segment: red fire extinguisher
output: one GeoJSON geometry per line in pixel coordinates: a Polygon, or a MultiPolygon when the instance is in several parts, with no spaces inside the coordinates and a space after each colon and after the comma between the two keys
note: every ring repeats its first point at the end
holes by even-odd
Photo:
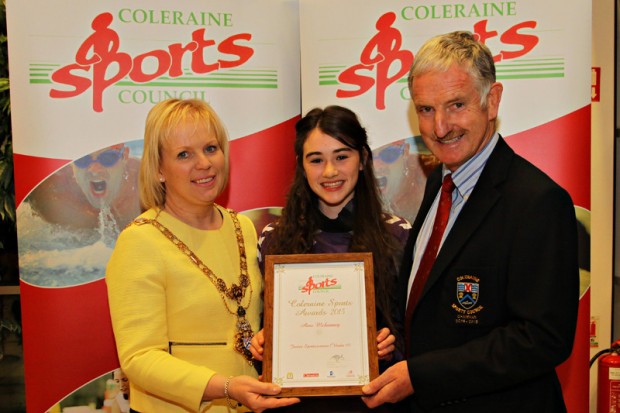
{"type": "Polygon", "coordinates": [[[590,368],[600,356],[598,367],[597,407],[597,413],[620,413],[620,339],[612,344],[610,348],[598,352],[590,361],[590,368]]]}

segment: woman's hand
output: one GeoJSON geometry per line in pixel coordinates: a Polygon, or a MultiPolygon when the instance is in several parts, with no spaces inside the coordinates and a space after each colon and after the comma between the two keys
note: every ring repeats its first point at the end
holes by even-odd
{"type": "Polygon", "coordinates": [[[267,409],[282,407],[298,403],[301,400],[298,398],[287,398],[265,397],[266,396],[273,396],[279,394],[281,390],[280,386],[272,383],[263,383],[249,376],[237,376],[230,379],[228,383],[228,392],[229,398],[240,403],[247,407],[255,413],[260,413],[267,409]]]}
{"type": "Polygon", "coordinates": [[[390,334],[390,330],[387,328],[382,328],[377,335],[377,340],[378,356],[379,360],[384,360],[388,361],[392,359],[395,348],[395,343],[396,339],[394,335],[390,334]]]}
{"type": "MultiPolygon", "coordinates": [[[[264,334],[264,330],[262,329],[256,333],[253,337],[251,341],[250,347],[249,349],[252,354],[254,359],[261,361],[263,360],[263,356],[264,334]]],[[[389,334],[389,329],[388,332],[389,334]]]]}

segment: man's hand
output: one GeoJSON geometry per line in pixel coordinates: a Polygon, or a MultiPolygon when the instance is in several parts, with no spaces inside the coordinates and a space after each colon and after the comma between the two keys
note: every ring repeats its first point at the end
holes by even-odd
{"type": "Polygon", "coordinates": [[[374,408],[388,402],[393,403],[397,402],[414,393],[414,390],[412,386],[406,361],[401,361],[390,367],[385,372],[362,388],[363,393],[367,395],[362,397],[363,402],[370,408],[374,408]]]}

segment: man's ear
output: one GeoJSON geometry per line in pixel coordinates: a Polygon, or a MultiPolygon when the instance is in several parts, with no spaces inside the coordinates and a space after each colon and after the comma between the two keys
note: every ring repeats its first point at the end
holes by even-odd
{"type": "Polygon", "coordinates": [[[488,120],[494,120],[498,117],[499,107],[503,91],[503,87],[502,83],[495,82],[491,87],[487,96],[487,102],[488,120]]]}

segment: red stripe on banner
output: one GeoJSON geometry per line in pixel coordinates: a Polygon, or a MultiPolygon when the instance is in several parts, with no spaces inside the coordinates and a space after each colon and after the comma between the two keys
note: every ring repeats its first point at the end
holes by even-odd
{"type": "MultiPolygon", "coordinates": [[[[591,109],[589,105],[583,108],[535,128],[509,136],[507,140],[515,151],[545,172],[569,192],[575,205],[590,210],[591,166],[591,109]]],[[[589,356],[590,290],[588,289],[580,300],[577,327],[572,355],[556,369],[562,386],[565,401],[569,413],[579,413],[588,406],[589,392],[589,356]]]]}
{"type": "Polygon", "coordinates": [[[572,354],[569,359],[562,364],[556,369],[562,386],[563,394],[568,413],[582,413],[587,405],[589,398],[589,373],[590,343],[590,311],[591,291],[589,287],[580,300],[577,327],[572,354]]]}
{"type": "Polygon", "coordinates": [[[69,160],[64,160],[31,156],[19,154],[14,154],[15,197],[16,207],[20,205],[23,200],[28,194],[35,187],[48,176],[55,171],[70,162],[69,160]]]}
{"type": "Polygon", "coordinates": [[[297,116],[270,128],[231,142],[230,155],[230,176],[227,188],[217,201],[221,204],[238,211],[243,211],[258,208],[284,205],[287,193],[290,186],[295,169],[294,143],[295,137],[295,123],[301,118],[297,116]]]}
{"type": "Polygon", "coordinates": [[[590,144],[591,128],[591,109],[589,105],[583,108],[547,123],[519,133],[506,137],[507,141],[514,150],[542,170],[569,192],[575,205],[590,210],[590,187],[591,148],[590,144]]]}
{"type": "Polygon", "coordinates": [[[40,288],[22,282],[20,286],[22,302],[22,318],[24,329],[23,342],[27,411],[38,412],[45,412],[65,397],[88,382],[116,368],[118,363],[109,313],[106,288],[104,280],[69,288],[40,288]]]}

